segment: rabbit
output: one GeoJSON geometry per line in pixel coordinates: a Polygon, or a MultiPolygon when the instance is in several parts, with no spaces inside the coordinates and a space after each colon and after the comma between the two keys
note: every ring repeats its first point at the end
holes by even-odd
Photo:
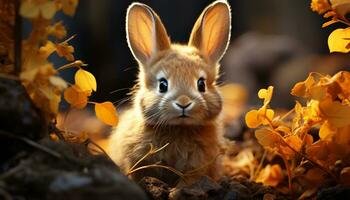
{"type": "Polygon", "coordinates": [[[136,168],[148,165],[159,165],[137,170],[130,175],[133,180],[138,181],[146,176],[155,177],[171,185],[175,185],[185,181],[187,185],[202,176],[208,176],[217,181],[220,175],[220,165],[217,158],[220,153],[220,143],[223,131],[220,116],[222,105],[222,101],[216,81],[219,74],[219,61],[223,56],[228,46],[230,38],[231,22],[230,7],[226,0],[218,0],[206,7],[196,22],[192,30],[188,44],[183,45],[171,43],[166,31],[159,17],[149,6],[139,3],[133,3],[128,7],[126,21],[127,42],[132,53],[139,65],[139,71],[137,83],[134,88],[131,107],[120,115],[120,122],[112,132],[109,144],[109,153],[111,158],[121,169],[124,173],[128,173],[139,160],[149,152],[151,144],[154,149],[164,147],[160,151],[148,156],[137,164],[136,168]],[[180,178],[174,171],[182,173],[180,178]],[[158,166],[167,166],[167,169],[158,166]]]}

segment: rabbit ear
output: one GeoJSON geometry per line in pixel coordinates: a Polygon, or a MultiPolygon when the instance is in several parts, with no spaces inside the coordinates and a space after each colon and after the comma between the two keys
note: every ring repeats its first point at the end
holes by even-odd
{"type": "Polygon", "coordinates": [[[145,65],[154,54],[159,51],[165,50],[170,48],[170,41],[165,29],[160,19],[156,13],[148,6],[144,4],[138,3],[134,3],[130,5],[127,11],[126,28],[127,38],[128,44],[135,58],[144,65],[145,65]]]}
{"type": "Polygon", "coordinates": [[[205,9],[200,16],[193,27],[189,42],[189,45],[198,48],[211,62],[215,63],[219,61],[222,57],[226,50],[228,46],[230,38],[231,20],[230,8],[228,3],[224,0],[220,0],[214,2],[205,9]]]}

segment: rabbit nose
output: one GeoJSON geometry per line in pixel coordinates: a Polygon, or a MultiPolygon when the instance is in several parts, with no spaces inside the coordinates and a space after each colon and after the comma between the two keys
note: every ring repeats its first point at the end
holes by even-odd
{"type": "Polygon", "coordinates": [[[185,109],[190,107],[192,104],[192,102],[190,98],[184,95],[183,95],[179,97],[178,97],[173,104],[176,109],[178,109],[185,110],[185,109]]]}
{"type": "Polygon", "coordinates": [[[178,103],[174,103],[177,104],[175,105],[182,109],[185,109],[191,105],[192,103],[191,102],[186,105],[182,105],[178,103]]]}

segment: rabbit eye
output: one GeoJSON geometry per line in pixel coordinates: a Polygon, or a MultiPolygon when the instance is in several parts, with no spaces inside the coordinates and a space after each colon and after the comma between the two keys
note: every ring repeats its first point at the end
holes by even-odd
{"type": "Polygon", "coordinates": [[[198,91],[203,92],[205,92],[206,87],[205,84],[205,79],[203,78],[199,78],[197,82],[197,85],[198,91]]]}
{"type": "Polygon", "coordinates": [[[168,88],[168,82],[165,78],[161,78],[160,80],[159,78],[159,91],[160,93],[164,93],[167,92],[168,88]]]}

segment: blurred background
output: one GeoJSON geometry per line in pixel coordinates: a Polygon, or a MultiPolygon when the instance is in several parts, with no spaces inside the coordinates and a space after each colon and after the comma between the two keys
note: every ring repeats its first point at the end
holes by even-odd
{"type": "MultiPolygon", "coordinates": [[[[335,27],[321,28],[322,23],[326,21],[319,15],[311,11],[309,0],[290,1],[272,0],[259,1],[255,0],[229,0],[232,10],[232,27],[231,44],[222,61],[222,76],[219,83],[239,83],[233,89],[241,92],[248,105],[258,105],[257,91],[261,88],[270,85],[275,86],[275,93],[271,105],[290,109],[294,104],[294,100],[290,96],[290,90],[295,83],[305,79],[309,71],[318,71],[332,74],[340,69],[346,68],[350,62],[348,57],[340,54],[333,54],[329,55],[327,45],[327,38],[329,34],[335,27]]],[[[89,64],[87,69],[95,75],[98,83],[98,92],[92,97],[100,101],[108,100],[116,103],[126,97],[136,78],[137,72],[137,65],[127,45],[125,33],[125,19],[127,7],[134,1],[130,0],[85,0],[80,2],[75,17],[71,18],[58,15],[56,20],[64,20],[70,35],[77,33],[77,37],[71,42],[75,47],[75,57],[89,64]]],[[[141,2],[149,5],[159,14],[173,42],[187,43],[193,25],[200,13],[213,0],[141,0],[141,2]]],[[[71,76],[68,71],[64,76],[71,76]]]]}

